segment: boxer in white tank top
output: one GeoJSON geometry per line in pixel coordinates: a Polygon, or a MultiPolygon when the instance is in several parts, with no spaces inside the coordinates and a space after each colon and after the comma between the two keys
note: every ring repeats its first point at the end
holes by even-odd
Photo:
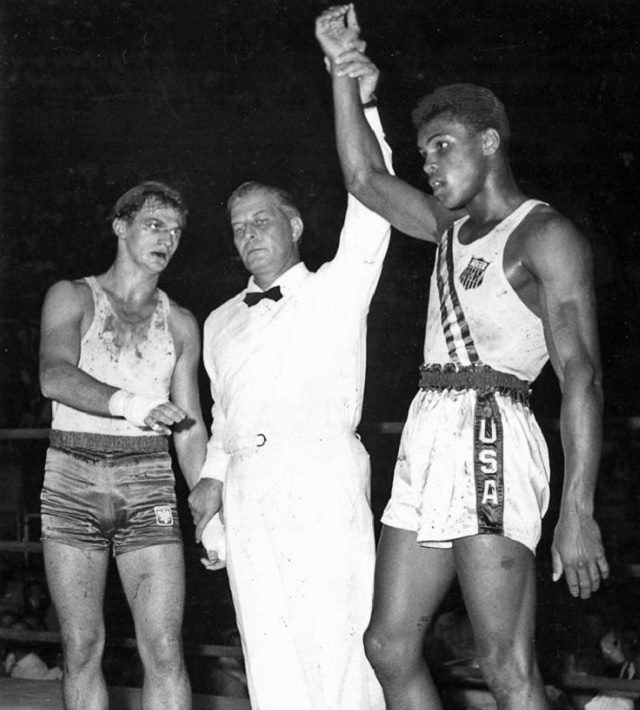
{"type": "Polygon", "coordinates": [[[440,245],[430,301],[421,389],[411,405],[402,441],[391,501],[387,509],[378,549],[373,611],[364,646],[383,686],[388,710],[442,709],[442,703],[422,656],[424,635],[456,575],[476,639],[476,657],[499,710],[542,710],[549,707],[534,653],[535,608],[535,546],[548,495],[546,449],[527,404],[528,386],[549,356],[562,388],[561,430],[565,459],[565,484],[552,549],[553,576],[557,579],[564,573],[571,593],[586,599],[609,573],[598,526],[593,517],[593,501],[601,441],[602,392],[590,246],[575,225],[547,205],[529,203],[515,182],[508,160],[509,125],[503,106],[489,89],[466,84],[443,87],[422,99],[413,113],[418,145],[433,195],[423,193],[387,171],[358,103],[357,78],[378,71],[361,51],[358,22],[351,4],[326,10],[316,32],[331,67],[338,149],[348,191],[404,233],[440,245]],[[466,214],[449,237],[445,235],[454,219],[466,214]]]}
{"type": "Polygon", "coordinates": [[[513,231],[539,202],[528,199],[481,239],[465,246],[458,240],[459,229],[468,218],[459,219],[442,237],[431,281],[421,389],[414,399],[402,439],[391,499],[381,520],[387,526],[416,531],[419,545],[450,548],[452,539],[481,534],[499,534],[522,543],[534,552],[540,536],[541,518],[547,508],[549,496],[547,447],[539,428],[527,406],[529,383],[535,379],[548,359],[542,321],[523,304],[505,276],[503,266],[505,246],[513,231]],[[482,378],[492,387],[479,394],[482,378]]]}
{"type": "Polygon", "coordinates": [[[156,284],[177,249],[187,212],[180,193],[161,183],[147,182],[128,190],[114,206],[112,228],[118,241],[117,258],[107,271],[95,277],[56,283],[49,289],[43,307],[41,325],[40,381],[43,394],[53,400],[53,419],[41,499],[42,533],[47,581],[61,625],[64,660],[63,695],[66,710],[107,709],[108,699],[101,664],[104,641],[103,601],[109,555],[113,553],[134,621],[138,646],[145,671],[143,692],[144,706],[188,710],[191,706],[191,692],[183,658],[181,641],[184,600],[184,561],[167,436],[172,435],[179,464],[190,488],[195,484],[203,461],[207,437],[200,407],[197,377],[200,348],[199,328],[192,314],[169,300],[156,284]]]}
{"type": "Polygon", "coordinates": [[[505,246],[512,233],[536,205],[543,204],[535,200],[527,200],[499,223],[483,238],[470,244],[461,243],[458,235],[468,216],[459,220],[443,235],[438,251],[437,261],[431,278],[424,350],[424,363],[445,364],[451,361],[461,366],[480,363],[530,382],[536,379],[548,359],[548,354],[542,320],[526,306],[508,281],[503,268],[505,246]],[[466,343],[462,331],[466,327],[465,335],[472,338],[473,345],[466,343]],[[449,268],[449,263],[453,264],[453,272],[449,268]]]}
{"type": "MultiPolygon", "coordinates": [[[[82,279],[91,290],[93,305],[93,319],[80,344],[80,352],[77,367],[89,375],[111,386],[140,394],[162,402],[170,400],[171,383],[176,362],[175,344],[169,326],[170,302],[168,296],[158,288],[156,292],[156,305],[151,315],[134,329],[121,322],[107,294],[94,275],[82,279]]],[[[136,426],[125,418],[99,416],[54,400],[51,405],[53,415],[51,428],[63,431],[84,432],[116,436],[162,436],[152,428],[136,426]]]]}

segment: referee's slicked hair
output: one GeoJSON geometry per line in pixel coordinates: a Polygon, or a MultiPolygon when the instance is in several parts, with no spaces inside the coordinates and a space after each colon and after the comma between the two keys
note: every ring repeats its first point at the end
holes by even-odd
{"type": "Polygon", "coordinates": [[[507,146],[511,136],[509,123],[504,106],[490,89],[476,85],[460,83],[440,87],[421,98],[412,113],[412,121],[416,129],[438,116],[444,114],[478,132],[489,128],[495,129],[500,135],[502,142],[507,146]]]}
{"type": "Polygon", "coordinates": [[[176,189],[164,183],[156,181],[145,181],[127,190],[115,203],[110,215],[111,220],[118,218],[130,222],[148,201],[156,202],[162,206],[170,207],[176,210],[180,216],[183,223],[186,223],[188,209],[182,194],[176,189]]]}
{"type": "Polygon", "coordinates": [[[247,195],[258,192],[262,192],[274,198],[278,206],[288,218],[301,217],[300,211],[291,193],[282,188],[253,181],[247,181],[238,186],[227,200],[227,210],[230,215],[234,203],[247,195]]]}

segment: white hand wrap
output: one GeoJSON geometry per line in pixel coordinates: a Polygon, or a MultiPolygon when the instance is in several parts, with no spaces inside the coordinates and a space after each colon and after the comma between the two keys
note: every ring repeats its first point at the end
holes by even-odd
{"type": "Polygon", "coordinates": [[[145,419],[152,410],[159,405],[167,401],[166,398],[153,398],[135,394],[124,390],[119,390],[109,399],[109,410],[112,415],[124,417],[128,421],[136,426],[141,428],[145,427],[145,419]]]}
{"type": "Polygon", "coordinates": [[[224,562],[226,559],[226,540],[224,527],[220,519],[220,514],[218,513],[212,517],[203,530],[201,541],[207,552],[213,551],[217,553],[219,561],[224,562]]]}

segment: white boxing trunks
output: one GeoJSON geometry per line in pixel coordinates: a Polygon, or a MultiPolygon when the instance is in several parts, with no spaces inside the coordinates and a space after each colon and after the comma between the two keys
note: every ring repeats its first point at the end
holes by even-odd
{"type": "Polygon", "coordinates": [[[450,547],[453,539],[484,534],[502,535],[522,543],[534,552],[541,535],[541,520],[547,509],[549,497],[549,467],[547,446],[536,420],[523,399],[494,391],[470,389],[427,389],[419,390],[411,405],[402,436],[390,500],[382,517],[383,524],[416,532],[418,543],[424,546],[450,547]]]}

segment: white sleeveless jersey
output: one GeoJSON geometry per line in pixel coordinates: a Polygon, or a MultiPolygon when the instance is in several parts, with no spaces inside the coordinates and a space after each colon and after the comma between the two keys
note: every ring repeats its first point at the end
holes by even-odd
{"type": "MultiPolygon", "coordinates": [[[[169,316],[170,304],[167,295],[159,289],[156,307],[149,319],[135,327],[122,323],[115,312],[107,295],[92,275],[84,279],[92,291],[94,306],[94,315],[92,323],[82,339],[78,367],[96,379],[114,387],[150,397],[169,398],[171,381],[176,359],[174,343],[169,326],[169,316]]],[[[105,416],[96,416],[54,401],[52,429],[123,436],[157,435],[153,431],[139,428],[124,419],[105,416]]]]}
{"type": "Polygon", "coordinates": [[[468,245],[460,244],[458,237],[459,230],[468,217],[457,220],[441,239],[431,279],[424,349],[424,364],[454,363],[459,366],[483,364],[530,382],[536,378],[548,359],[542,321],[521,300],[510,284],[503,270],[504,249],[510,235],[527,214],[538,204],[545,204],[535,200],[527,200],[497,225],[488,234],[468,245]]]}

